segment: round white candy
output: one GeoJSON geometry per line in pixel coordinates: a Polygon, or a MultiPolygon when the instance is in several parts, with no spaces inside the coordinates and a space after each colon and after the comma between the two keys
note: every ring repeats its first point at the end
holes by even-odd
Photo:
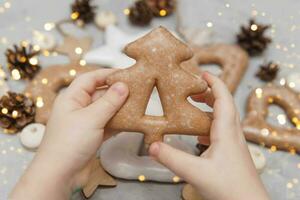
{"type": "Polygon", "coordinates": [[[42,49],[53,49],[55,47],[56,43],[55,37],[51,34],[47,32],[38,31],[34,30],[36,31],[33,31],[33,36],[32,41],[33,45],[37,45],[38,46],[42,49]]]}
{"type": "Polygon", "coordinates": [[[98,12],[95,18],[95,22],[98,27],[102,29],[105,29],[107,26],[116,24],[117,20],[117,19],[113,12],[109,11],[101,11],[99,12],[98,12]]]}
{"type": "Polygon", "coordinates": [[[296,92],[300,93],[300,73],[291,73],[291,74],[287,76],[286,80],[287,84],[290,88],[296,92]]]}
{"type": "Polygon", "coordinates": [[[263,170],[266,164],[266,159],[264,155],[259,148],[253,145],[248,145],[249,150],[253,161],[258,172],[258,173],[262,173],[263,170]]]}
{"type": "Polygon", "coordinates": [[[31,149],[35,149],[38,148],[41,142],[44,135],[45,130],[45,126],[42,124],[37,123],[34,123],[27,125],[21,132],[19,136],[22,144],[23,145],[27,148],[31,149]]]}

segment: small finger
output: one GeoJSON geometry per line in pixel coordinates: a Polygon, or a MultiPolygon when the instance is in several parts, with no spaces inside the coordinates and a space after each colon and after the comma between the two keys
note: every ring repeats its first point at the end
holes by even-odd
{"type": "Polygon", "coordinates": [[[227,124],[231,125],[235,120],[235,114],[236,112],[234,103],[233,98],[226,85],[217,77],[206,72],[204,74],[203,72],[203,77],[207,82],[211,89],[212,95],[213,95],[215,100],[214,103],[213,107],[214,111],[214,119],[221,120],[226,124],[227,124]]]}
{"type": "Polygon", "coordinates": [[[191,96],[191,97],[194,101],[199,102],[206,103],[208,106],[213,107],[214,101],[214,97],[212,93],[211,89],[207,89],[204,93],[202,93],[195,95],[191,96]]]}
{"type": "Polygon", "coordinates": [[[91,116],[97,118],[97,122],[96,122],[100,128],[104,128],[106,124],[117,111],[118,111],[125,101],[128,95],[129,91],[127,85],[121,82],[117,82],[112,85],[101,98],[97,99],[96,101],[92,103],[85,109],[89,114],[91,116]]]}
{"type": "Polygon", "coordinates": [[[106,77],[115,71],[116,70],[106,69],[100,69],[94,71],[88,72],[81,75],[76,78],[65,91],[63,95],[65,101],[69,101],[68,104],[75,108],[79,108],[84,107],[90,104],[92,99],[91,97],[94,92],[95,92],[96,88],[105,84],[106,77]]]}
{"type": "Polygon", "coordinates": [[[168,168],[177,175],[187,181],[192,180],[194,175],[200,170],[202,161],[201,158],[192,155],[179,150],[172,147],[164,143],[160,142],[156,142],[152,144],[151,145],[149,149],[149,154],[153,157],[159,162],[168,168]]]}

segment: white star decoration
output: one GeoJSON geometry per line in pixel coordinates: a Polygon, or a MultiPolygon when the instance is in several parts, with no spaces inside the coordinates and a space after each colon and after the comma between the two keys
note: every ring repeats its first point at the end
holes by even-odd
{"type": "Polygon", "coordinates": [[[134,64],[135,60],[129,57],[123,53],[123,48],[129,43],[137,39],[147,33],[143,32],[135,35],[130,35],[125,33],[115,26],[111,25],[106,28],[105,35],[104,34],[105,39],[105,43],[104,45],[92,50],[88,52],[84,55],[84,59],[87,63],[94,64],[98,64],[107,66],[115,68],[125,68],[130,66],[134,64]]]}

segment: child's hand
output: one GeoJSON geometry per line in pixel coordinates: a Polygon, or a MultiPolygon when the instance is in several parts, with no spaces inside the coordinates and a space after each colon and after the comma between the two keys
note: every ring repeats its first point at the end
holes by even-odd
{"type": "Polygon", "coordinates": [[[205,72],[203,77],[208,83],[211,89],[204,94],[195,96],[193,99],[204,102],[213,107],[214,111],[214,118],[211,129],[210,138],[206,137],[199,137],[199,142],[203,144],[210,144],[209,148],[199,157],[194,156],[178,150],[160,142],[151,144],[149,151],[151,155],[161,163],[172,170],[176,174],[194,186],[203,198],[209,200],[245,200],[249,199],[264,200],[268,199],[268,196],[254,166],[247,148],[246,142],[241,128],[239,116],[236,110],[232,96],[222,81],[218,78],[205,72]]]}
{"type": "Polygon", "coordinates": [[[54,104],[51,116],[47,125],[45,136],[39,149],[33,161],[12,194],[12,199],[67,199],[74,186],[79,186],[79,182],[83,181],[78,179],[78,174],[94,157],[103,140],[105,125],[118,110],[125,101],[128,94],[128,89],[126,85],[120,82],[113,85],[107,90],[96,90],[96,88],[103,86],[108,75],[115,71],[113,70],[105,69],[101,69],[93,72],[86,73],[76,78],[68,88],[58,96],[54,104]],[[53,192],[55,196],[50,196],[53,192]]]}

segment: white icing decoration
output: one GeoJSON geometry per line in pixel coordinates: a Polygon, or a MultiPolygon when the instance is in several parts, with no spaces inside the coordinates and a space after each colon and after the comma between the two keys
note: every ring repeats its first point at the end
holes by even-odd
{"type": "Polygon", "coordinates": [[[123,48],[129,43],[137,39],[143,35],[146,34],[144,33],[146,32],[135,35],[130,35],[126,34],[114,25],[109,25],[106,29],[104,37],[105,37],[105,43],[104,45],[92,50],[88,52],[84,55],[84,60],[88,61],[86,63],[105,65],[115,68],[125,68],[134,64],[135,60],[131,58],[130,58],[123,53],[123,48]]]}
{"type": "Polygon", "coordinates": [[[102,29],[104,29],[110,25],[113,25],[117,23],[117,19],[113,12],[109,11],[101,11],[99,12],[98,12],[95,18],[95,22],[98,27],[102,29]]]}
{"type": "MultiPolygon", "coordinates": [[[[104,36],[105,44],[88,52],[84,55],[84,59],[87,63],[94,64],[98,64],[108,66],[114,68],[126,68],[134,64],[135,60],[129,57],[123,53],[123,50],[126,45],[134,41],[150,31],[144,31],[134,35],[130,35],[124,32],[114,25],[110,25],[106,28],[104,36]]],[[[172,33],[177,37],[177,34],[172,33]]]]}
{"type": "Polygon", "coordinates": [[[33,123],[28,125],[24,128],[23,129],[19,135],[22,145],[29,149],[34,149],[38,148],[41,142],[44,135],[45,130],[45,126],[42,124],[37,123],[33,123]]]}

